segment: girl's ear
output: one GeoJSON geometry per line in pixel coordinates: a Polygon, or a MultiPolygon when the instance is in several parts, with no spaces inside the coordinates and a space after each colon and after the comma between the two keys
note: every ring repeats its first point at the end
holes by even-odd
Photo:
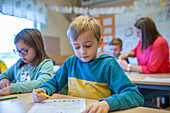
{"type": "Polygon", "coordinates": [[[103,38],[102,36],[99,40],[98,45],[98,47],[101,47],[103,42],[103,38]]]}

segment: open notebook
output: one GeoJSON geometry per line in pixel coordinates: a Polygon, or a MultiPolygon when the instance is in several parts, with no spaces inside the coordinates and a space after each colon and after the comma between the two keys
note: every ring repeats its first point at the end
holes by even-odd
{"type": "Polygon", "coordinates": [[[86,106],[85,99],[48,99],[50,100],[46,100],[40,103],[36,103],[28,113],[55,113],[53,112],[58,113],[81,113],[84,109],[85,111],[86,106]]]}

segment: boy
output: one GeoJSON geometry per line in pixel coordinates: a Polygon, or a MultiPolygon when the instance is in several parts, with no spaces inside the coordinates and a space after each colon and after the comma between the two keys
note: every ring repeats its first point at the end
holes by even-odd
{"type": "MultiPolygon", "coordinates": [[[[122,50],[122,40],[118,38],[116,38],[112,39],[113,40],[109,43],[110,49],[110,53],[117,61],[118,59],[121,54],[120,53],[122,50]]],[[[123,60],[126,60],[129,65],[129,62],[127,58],[123,60]]]]}
{"type": "MultiPolygon", "coordinates": [[[[101,27],[99,23],[95,19],[88,17],[83,16],[79,16],[72,22],[67,31],[67,35],[74,50],[75,54],[67,59],[60,69],[57,71],[52,79],[48,81],[36,91],[41,92],[51,95],[59,91],[68,83],[68,95],[92,99],[99,99],[98,103],[93,103],[84,110],[85,113],[90,112],[97,112],[106,113],[109,111],[125,109],[132,107],[139,106],[143,104],[143,96],[137,91],[137,86],[132,83],[125,74],[124,72],[117,62],[113,57],[109,55],[105,55],[97,56],[97,50],[101,45],[103,41],[103,38],[101,38],[101,27]]],[[[41,102],[47,98],[39,93],[33,92],[33,98],[35,102],[41,102]]]]}

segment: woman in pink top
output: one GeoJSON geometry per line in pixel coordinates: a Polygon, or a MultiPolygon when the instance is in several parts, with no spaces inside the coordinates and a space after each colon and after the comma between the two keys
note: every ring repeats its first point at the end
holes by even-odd
{"type": "MultiPolygon", "coordinates": [[[[149,18],[148,17],[145,17],[141,18],[134,24],[137,35],[140,39],[137,46],[130,52],[125,54],[123,54],[120,56],[118,61],[122,68],[126,71],[132,71],[146,73],[170,73],[169,51],[168,43],[167,42],[158,32],[154,22],[149,18]],[[128,64],[125,60],[122,60],[129,57],[137,57],[138,65],[132,65],[128,64]]],[[[139,88],[140,92],[141,92],[145,99],[144,106],[148,107],[152,107],[156,108],[156,105],[150,101],[150,99],[162,96],[165,96],[169,94],[170,92],[170,91],[163,90],[139,88]]]]}
{"type": "Polygon", "coordinates": [[[132,71],[146,73],[170,73],[169,51],[169,47],[167,42],[158,32],[154,22],[149,18],[148,17],[144,17],[140,19],[135,23],[135,28],[137,35],[140,39],[137,46],[131,52],[124,54],[123,54],[120,56],[118,61],[122,68],[126,71],[132,71]],[[128,64],[125,60],[122,60],[129,57],[137,57],[138,65],[132,65],[128,64]]]}

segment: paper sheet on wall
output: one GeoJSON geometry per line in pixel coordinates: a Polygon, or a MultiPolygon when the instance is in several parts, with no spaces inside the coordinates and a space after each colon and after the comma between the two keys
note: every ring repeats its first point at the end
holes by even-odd
{"type": "Polygon", "coordinates": [[[86,106],[85,99],[49,99],[51,100],[46,100],[40,103],[36,103],[28,113],[54,113],[52,112],[59,113],[81,113],[84,109],[85,111],[86,106]]]}
{"type": "Polygon", "coordinates": [[[146,81],[159,82],[170,82],[170,78],[156,78],[147,77],[141,81],[146,81]]]}

